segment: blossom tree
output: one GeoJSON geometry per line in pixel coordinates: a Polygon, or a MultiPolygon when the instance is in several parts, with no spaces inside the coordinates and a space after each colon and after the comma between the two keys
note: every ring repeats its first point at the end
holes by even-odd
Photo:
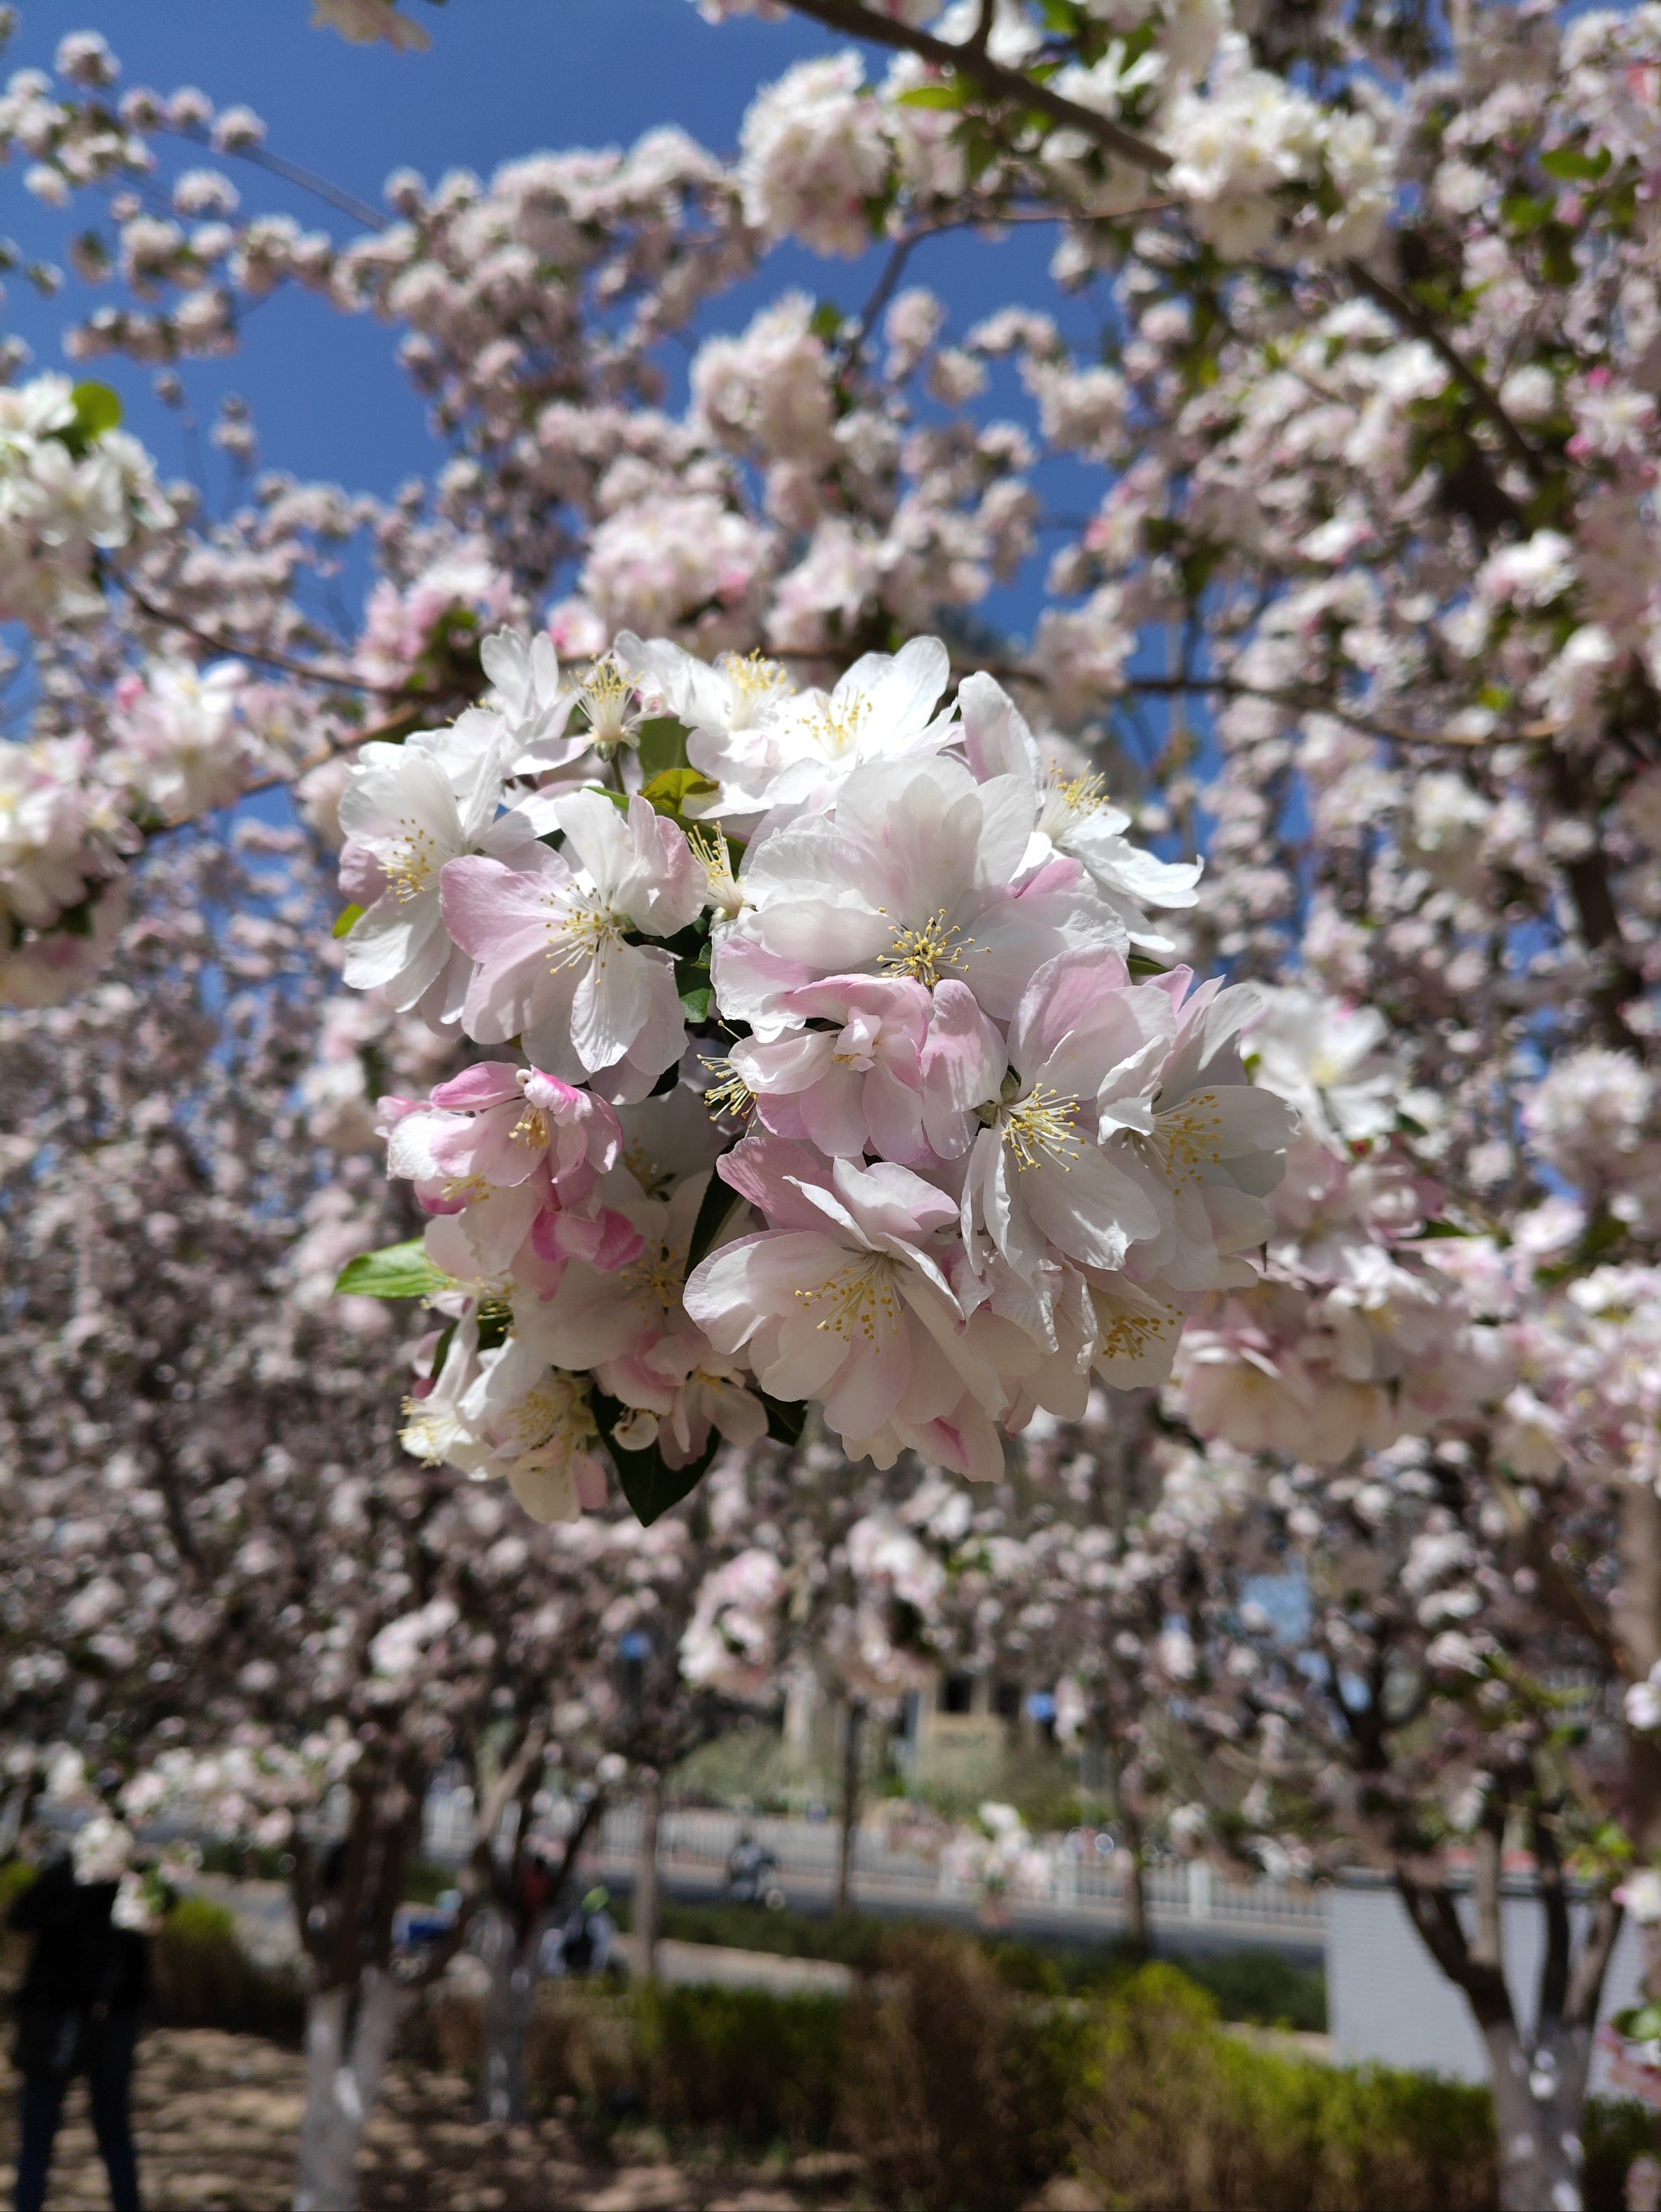
{"type": "MultiPolygon", "coordinates": [[[[245,305],[289,285],[388,322],[441,441],[426,485],[386,503],[251,471],[237,511],[210,521],[190,486],[158,485],[100,384],[15,380],[0,434],[0,598],[35,633],[30,743],[6,744],[0,884],[8,997],[62,997],[108,961],[147,847],[261,781],[280,781],[343,849],[346,981],[479,1052],[386,1109],[392,1163],[429,1216],[422,1243],[348,1281],[438,1301],[408,1431],[441,1465],[502,1476],[538,1515],[598,1504],[607,1461],[644,1516],[691,1489],[719,1437],[747,1449],[814,1406],[846,1453],[990,1478],[1032,1414],[1076,1423],[1093,1388],[1159,1389],[1218,1480],[1292,1484],[1238,1557],[1292,1557],[1314,1591],[1342,1586],[1357,1497],[1417,1467],[1509,1598],[1470,1655],[1485,1673],[1591,1667],[1625,1716],[1561,1814],[1531,1751],[1494,1790],[1551,1887],[1553,1842],[1603,1897],[1661,1858],[1654,1693],[1661,1544],[1645,1377],[1654,1254],[1655,570],[1654,9],[1244,12],[1078,0],[789,0],[837,40],[757,91],[733,162],[664,131],[622,153],[535,156],[484,179],[393,177],[383,210],[331,198],[328,229],[242,209],[265,129],[250,111],[130,88],[92,33],[0,98],[0,143],[46,207],[74,205],[76,276],[111,290],[69,333],[76,361],[150,365],[176,397],[192,357],[241,344],[245,305]],[[1050,236],[1055,310],[1010,307],[963,330],[915,277],[940,233],[1050,236]],[[859,312],[783,291],[739,330],[717,328],[721,294],[784,243],[884,265],[859,312]],[[361,542],[376,566],[365,620],[344,623],[309,581],[361,542]],[[1021,644],[984,623],[1012,581],[1043,604],[1021,644]],[[1248,994],[1196,980],[1221,971],[1281,993],[1256,1032],[1248,994]],[[685,1124],[672,1160],[642,1136],[652,1115],[685,1124]],[[676,337],[692,352],[684,395],[664,372],[676,337]]],[[[1573,2201],[1574,2074],[1548,2009],[1498,2071],[1507,2206],[1573,2201]]],[[[322,19],[416,49],[424,10],[327,0],[322,19]]],[[[1431,1778],[1409,1759],[1402,1787],[1424,1834],[1431,1778]]],[[[256,427],[233,410],[215,434],[252,462],[256,427]]],[[[1262,1639],[1224,1605],[1195,1638],[1262,1639]]],[[[709,18],[784,9],[705,0],[709,18]]]]}
{"type": "Polygon", "coordinates": [[[7,1468],[3,1729],[21,1763],[58,1744],[72,1768],[109,1781],[110,1807],[137,1826],[165,1809],[289,1856],[296,1924],[312,1973],[297,2202],[335,2207],[354,2200],[354,2158],[400,2015],[444,1957],[400,1953],[394,1924],[432,1779],[451,1759],[489,1747],[476,1820],[488,1838],[545,1739],[566,1632],[546,1539],[506,1497],[408,1459],[386,1389],[391,1308],[332,1296],[340,1260],[396,1219],[374,1147],[374,1094],[389,1071],[431,1076],[436,1055],[427,1032],[338,998],[338,980],[315,957],[322,881],[294,833],[246,825],[232,838],[194,837],[150,857],[108,974],[71,1006],[6,1014],[3,1222],[8,1332],[0,1369],[0,1445],[7,1468]],[[550,1593],[527,1604],[526,1576],[550,1593]]]}

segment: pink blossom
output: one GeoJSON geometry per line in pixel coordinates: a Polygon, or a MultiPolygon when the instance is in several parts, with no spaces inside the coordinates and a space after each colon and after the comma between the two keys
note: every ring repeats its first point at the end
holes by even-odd
{"type": "Polygon", "coordinates": [[[771,1042],[753,1041],[733,1047],[729,1064],[754,1096],[762,1124],[782,1137],[808,1139],[826,1154],[859,1158],[867,1148],[904,1165],[922,1158],[928,1150],[924,1134],[921,1053],[932,1012],[929,993],[913,978],[855,976],[803,986],[788,994],[788,1011],[800,1018],[838,1025],[798,1030],[771,1042]]]}
{"type": "Polygon", "coordinates": [[[623,815],[598,793],[581,792],[550,802],[579,866],[543,848],[529,867],[511,868],[488,858],[453,860],[442,872],[444,920],[456,942],[478,964],[463,1009],[465,1025],[484,1043],[520,1036],[534,1059],[571,1083],[604,1074],[613,1097],[642,1097],[680,1051],[684,1024],[671,957],[660,948],[628,943],[630,930],[669,936],[691,921],[703,903],[703,879],[681,831],[636,796],[623,815]]]}
{"type": "Polygon", "coordinates": [[[685,1307],[721,1351],[745,1356],[764,1389],[782,1399],[818,1398],[848,1450],[885,1464],[905,1445],[962,1472],[985,1473],[1000,1454],[983,1395],[998,1386],[973,1351],[958,1304],[928,1246],[956,1218],[952,1200],[903,1167],[882,1164],[862,1169],[840,1158],[831,1164],[828,1187],[784,1176],[766,1188],[770,1217],[792,1224],[737,1241],[704,1260],[686,1282],[685,1307]]]}

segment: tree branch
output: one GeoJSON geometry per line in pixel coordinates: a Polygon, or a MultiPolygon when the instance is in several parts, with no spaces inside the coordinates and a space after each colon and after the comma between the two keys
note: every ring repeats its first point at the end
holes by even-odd
{"type": "Polygon", "coordinates": [[[877,319],[891,300],[914,249],[930,231],[922,230],[909,233],[895,244],[877,283],[859,317],[849,337],[839,345],[837,366],[837,374],[845,374],[860,357],[877,319]]]}
{"type": "Polygon", "coordinates": [[[1160,174],[1171,166],[1171,155],[1109,119],[1055,93],[1050,87],[994,61],[974,40],[958,46],[886,16],[873,16],[856,0],[788,0],[794,9],[844,35],[916,54],[944,70],[968,78],[996,101],[1037,111],[1089,137],[1116,157],[1152,174],[1160,174]]]}
{"type": "Polygon", "coordinates": [[[143,614],[162,626],[180,631],[207,649],[233,658],[252,660],[308,681],[386,698],[407,697],[405,687],[374,684],[343,671],[299,660],[270,650],[242,644],[204,629],[187,617],[159,606],[127,575],[117,568],[109,571],[143,614]]]}
{"type": "Polygon", "coordinates": [[[1353,286],[1430,346],[1484,416],[1500,434],[1510,454],[1538,483],[1549,475],[1549,465],[1525,437],[1485,378],[1455,348],[1425,308],[1377,276],[1360,261],[1349,258],[1342,264],[1353,286]]]}
{"type": "Polygon", "coordinates": [[[1559,1617],[1589,1639],[1605,1664],[1618,1674],[1631,1672],[1610,1617],[1575,1577],[1566,1571],[1552,1556],[1546,1532],[1524,1505],[1509,1480],[1485,1449],[1480,1455],[1482,1470],[1489,1491],[1505,1514],[1510,1533],[1519,1545],[1526,1562],[1538,1577],[1542,1592],[1559,1617]]]}
{"type": "Polygon", "coordinates": [[[1443,1972],[1466,1994],[1481,2027],[1514,2024],[1514,2014],[1502,1970],[1477,1959],[1464,1933],[1451,1894],[1444,1881],[1431,1885],[1419,1881],[1398,1865],[1395,1876],[1396,1887],[1420,1936],[1443,1972]]]}
{"type": "Polygon", "coordinates": [[[1609,1965],[1623,1922],[1623,1910],[1607,1891],[1593,1900],[1591,1925],[1571,1977],[1564,2014],[1566,2026],[1590,2029],[1595,2027],[1609,1965]]]}
{"type": "Polygon", "coordinates": [[[1570,1985],[1573,1933],[1562,1867],[1554,1828],[1537,1805],[1530,1814],[1530,1838],[1536,1862],[1537,1886],[1545,1923],[1545,1941],[1539,1973],[1538,2030],[1543,2031],[1550,2023],[1566,2019],[1570,1985]]]}
{"type": "MultiPolygon", "coordinates": [[[[1171,167],[1172,155],[1116,123],[1057,94],[1048,85],[992,60],[980,43],[989,29],[990,0],[985,0],[976,33],[965,45],[953,44],[890,17],[872,15],[858,0],[788,0],[794,10],[840,33],[916,55],[944,70],[969,80],[995,101],[1037,112],[1092,140],[1113,156],[1157,177],[1171,167]]],[[[1537,483],[1549,473],[1547,463],[1529,442],[1482,374],[1468,363],[1425,309],[1351,258],[1340,265],[1354,287],[1431,345],[1482,414],[1499,432],[1508,450],[1537,483]]]]}

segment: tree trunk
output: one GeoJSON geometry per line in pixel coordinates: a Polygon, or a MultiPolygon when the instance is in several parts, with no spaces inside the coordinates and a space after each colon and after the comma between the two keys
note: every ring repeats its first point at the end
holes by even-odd
{"type": "Polygon", "coordinates": [[[1496,2021],[1482,2029],[1491,2068],[1500,2170],[1500,2212],[1581,2212],[1583,2203],[1580,2140],[1592,2043],[1588,2029],[1561,2027],[1538,2039],[1531,2056],[1513,2023],[1496,2021]]]}
{"type": "Polygon", "coordinates": [[[526,2118],[526,2046],[535,1987],[538,1950],[545,1922],[540,1917],[521,1930],[513,1916],[497,1907],[490,1912],[487,1956],[490,1975],[483,2027],[483,2057],[479,2101],[481,2118],[496,2123],[516,2123],[526,2118]]]}
{"type": "Polygon", "coordinates": [[[374,2106],[398,2027],[409,2002],[407,1996],[384,1970],[372,1966],[364,1971],[354,2009],[351,1990],[340,1986],[313,1993],[307,2003],[305,2100],[295,2195],[295,2212],[356,2212],[358,2199],[357,2160],[368,2118],[374,2106]]]}
{"type": "Polygon", "coordinates": [[[635,1948],[638,1972],[643,1979],[655,1979],[660,1917],[660,1868],[659,1863],[660,1832],[664,1798],[664,1779],[660,1769],[648,1769],[642,1807],[642,1822],[634,1909],[635,1948]]]}
{"type": "MultiPolygon", "coordinates": [[[[605,1799],[596,1791],[566,1841],[559,1866],[546,1886],[542,1905],[528,1919],[497,1902],[487,1911],[485,1957],[490,1977],[483,2027],[484,2050],[478,2101],[481,2118],[490,2121],[518,2122],[528,2114],[526,2064],[529,2027],[539,1974],[542,1945],[585,1842],[600,1818],[605,1799]]],[[[480,1881],[493,1884],[497,1877],[490,1860],[488,1843],[480,1839],[484,1858],[480,1881]]],[[[508,1875],[510,1895],[524,1895],[517,1861],[508,1875]]],[[[521,1848],[529,1822],[520,1821],[521,1848]]]]}
{"type": "Polygon", "coordinates": [[[1591,1920],[1576,1956],[1572,1909],[1550,1825],[1536,1820],[1534,1839],[1544,1939],[1539,1978],[1536,2031],[1531,2040],[1522,2033],[1504,1973],[1502,1856],[1505,1808],[1493,1806],[1475,1833],[1473,1872],[1474,1935],[1467,1936],[1449,1886],[1417,1883],[1404,1869],[1397,1873],[1397,1889],[1433,1958],[1466,1996],[1488,2055],[1498,2146],[1500,2212],[1582,2212],[1581,2135],[1599,2001],[1621,1919],[1608,1895],[1590,1903],[1591,1920]]]}
{"type": "Polygon", "coordinates": [[[840,1834],[835,1909],[837,1917],[846,1917],[851,1910],[855,1850],[860,1814],[861,1771],[864,1705],[857,1700],[850,1700],[846,1707],[842,1781],[840,1834]]]}
{"type": "MultiPolygon", "coordinates": [[[[1634,1482],[1621,1487],[1620,1547],[1621,1578],[1613,1599],[1612,1610],[1628,1680],[1641,1680],[1661,1659],[1661,1500],[1653,1489],[1634,1482]]],[[[1641,1860],[1661,1850],[1661,1747],[1646,1731],[1626,1730],[1626,1829],[1641,1860]]]]}
{"type": "Polygon", "coordinates": [[[1139,1821],[1128,1814],[1121,1818],[1125,1840],[1116,1859],[1124,1914],[1124,1943],[1127,1950],[1136,1960],[1149,1958],[1152,1950],[1147,1910],[1142,1831],[1139,1821]]]}

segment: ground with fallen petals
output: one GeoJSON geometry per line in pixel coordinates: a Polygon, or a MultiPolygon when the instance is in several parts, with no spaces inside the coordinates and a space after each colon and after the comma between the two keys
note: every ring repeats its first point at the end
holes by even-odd
{"type": "MultiPolygon", "coordinates": [[[[485,2126],[474,2118],[467,2084],[455,2077],[404,2065],[394,2069],[383,2106],[370,2125],[363,2179],[364,2212],[539,2212],[555,2204],[566,2212],[837,2212],[862,2201],[853,2161],[830,2154],[746,2165],[672,2155],[661,2136],[648,2127],[591,2137],[557,2117],[514,2128],[485,2126]]],[[[295,2149],[301,2110],[301,2057],[265,2041],[212,2030],[151,2031],[142,2044],[133,2098],[147,2212],[284,2212],[291,2202],[295,2149]]],[[[53,2212],[103,2212],[108,2199],[87,2114],[83,2084],[76,2084],[60,2133],[49,2199],[53,2212]]],[[[10,2200],[16,2136],[15,2080],[0,2081],[0,2197],[10,2200]]]]}

